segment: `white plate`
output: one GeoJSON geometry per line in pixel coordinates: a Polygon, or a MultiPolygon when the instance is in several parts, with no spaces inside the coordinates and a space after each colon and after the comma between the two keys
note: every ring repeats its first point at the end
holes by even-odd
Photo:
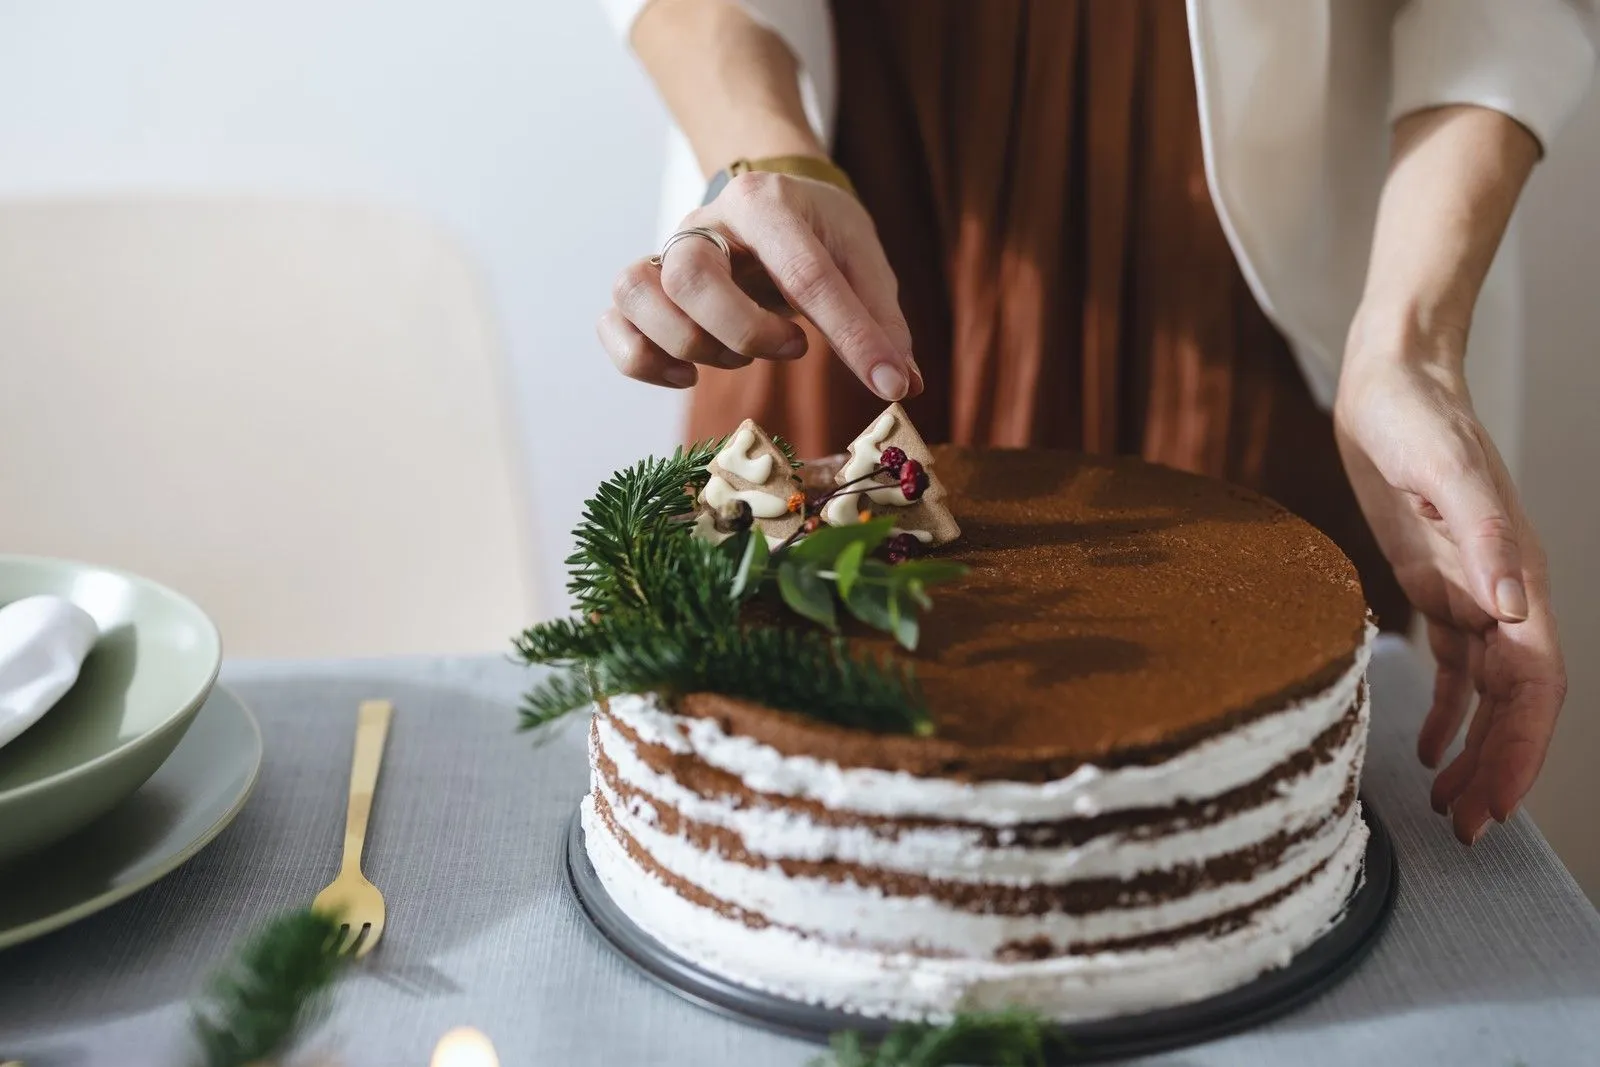
{"type": "Polygon", "coordinates": [[[246,802],[257,779],[263,751],[260,729],[245,704],[220,684],[213,689],[184,738],[158,771],[128,800],[80,832],[6,868],[0,884],[0,948],[11,946],[54,930],[103,909],[162,878],[193,857],[234,819],[246,802]]]}

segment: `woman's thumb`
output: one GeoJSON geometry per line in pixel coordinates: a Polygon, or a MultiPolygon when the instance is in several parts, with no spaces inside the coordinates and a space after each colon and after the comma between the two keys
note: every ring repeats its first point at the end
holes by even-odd
{"type": "Polygon", "coordinates": [[[1485,456],[1484,462],[1459,469],[1443,478],[1431,498],[1461,555],[1466,581],[1473,598],[1488,615],[1502,622],[1521,622],[1528,617],[1528,597],[1523,578],[1522,554],[1513,517],[1514,504],[1497,485],[1485,456]]]}

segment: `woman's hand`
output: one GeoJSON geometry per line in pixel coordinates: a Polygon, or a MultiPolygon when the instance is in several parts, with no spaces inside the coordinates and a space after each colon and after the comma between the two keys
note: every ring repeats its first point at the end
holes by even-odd
{"type": "Polygon", "coordinates": [[[1531,787],[1543,763],[1565,695],[1566,676],[1551,608],[1545,556],[1497,449],[1474,413],[1461,368],[1462,334],[1428,351],[1354,350],[1347,358],[1335,407],[1335,429],[1344,462],[1359,501],[1406,594],[1426,618],[1430,644],[1438,665],[1432,705],[1418,738],[1418,756],[1427,767],[1436,768],[1465,721],[1474,691],[1478,699],[1463,751],[1435,777],[1431,800],[1436,812],[1450,814],[1457,838],[1470,845],[1482,835],[1490,819],[1506,821],[1531,787]]]}
{"type": "MultiPolygon", "coordinates": [[[[897,284],[866,210],[850,193],[824,182],[761,171],[737,175],[710,204],[686,216],[679,228],[709,227],[732,244],[732,263],[707,239],[695,237],[675,242],[658,268],[643,258],[624,269],[614,288],[614,305],[599,321],[600,339],[624,375],[681,389],[696,384],[699,366],[738,368],[756,359],[795,359],[806,353],[807,336],[789,316],[797,310],[807,316],[845,363],[880,397],[893,401],[922,391],[921,376],[912,358],[909,331],[897,302],[897,284]]],[[[780,37],[739,4],[716,0],[652,0],[632,27],[632,44],[708,174],[740,158],[826,154],[803,106],[798,62],[780,37]]]]}
{"type": "Polygon", "coordinates": [[[598,327],[602,342],[623,375],[644,381],[683,389],[697,382],[697,365],[738,369],[757,359],[795,359],[807,352],[806,334],[786,314],[793,308],[809,318],[840,357],[875,394],[891,402],[922,391],[922,378],[912,357],[909,331],[897,301],[897,283],[867,212],[850,193],[824,182],[778,174],[752,172],[736,176],[712,203],[686,216],[680,227],[709,227],[724,234],[733,248],[732,263],[709,239],[689,238],[675,242],[658,268],[642,258],[627,267],[616,280],[613,307],[604,313],[598,327]]]}

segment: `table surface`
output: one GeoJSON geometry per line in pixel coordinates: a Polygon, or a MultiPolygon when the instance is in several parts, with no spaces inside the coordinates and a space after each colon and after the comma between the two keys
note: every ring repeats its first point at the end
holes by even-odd
{"type": "MultiPolygon", "coordinates": [[[[637,974],[593,934],[565,890],[561,848],[567,820],[587,784],[582,730],[570,723],[542,744],[514,733],[516,698],[531,676],[502,659],[228,664],[222,679],[256,711],[267,750],[256,793],[233,826],[183,869],[108,911],[0,955],[0,1050],[35,1067],[192,1063],[186,1001],[235,939],[271,913],[306,903],[336,872],[356,705],[364,698],[389,697],[397,707],[367,849],[367,871],[389,900],[382,946],[341,985],[329,1020],[304,1043],[292,1063],[382,1067],[426,1064],[439,1035],[456,1025],[476,1025],[493,1039],[507,1067],[679,1064],[801,1067],[819,1050],[696,1010],[637,974]]],[[[1249,1034],[1140,1061],[1170,1067],[1385,1064],[1547,1067],[1600,1061],[1600,919],[1525,814],[1468,852],[1427,808],[1427,776],[1411,755],[1414,734],[1427,700],[1427,678],[1398,643],[1382,645],[1373,667],[1375,714],[1364,791],[1392,830],[1401,861],[1401,891],[1394,919],[1376,951],[1344,984],[1304,1009],[1249,1034]]]]}

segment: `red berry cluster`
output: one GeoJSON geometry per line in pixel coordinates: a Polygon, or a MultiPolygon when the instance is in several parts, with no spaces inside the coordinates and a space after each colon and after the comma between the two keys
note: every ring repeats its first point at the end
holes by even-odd
{"type": "Polygon", "coordinates": [[[890,563],[900,563],[916,555],[921,546],[917,538],[909,533],[901,533],[890,539],[886,545],[887,553],[887,558],[890,563]]]}
{"type": "Polygon", "coordinates": [[[916,501],[926,492],[930,483],[929,476],[918,461],[908,459],[901,467],[898,475],[901,491],[908,501],[916,501]]]}
{"type": "MultiPolygon", "coordinates": [[[[816,531],[822,524],[821,512],[830,501],[845,493],[860,493],[864,491],[855,487],[875,480],[886,474],[896,481],[905,499],[913,502],[919,500],[930,487],[930,477],[922,463],[908,457],[902,448],[891,446],[881,452],[878,467],[867,474],[831,489],[792,494],[787,502],[790,512],[802,512],[806,517],[800,528],[791,533],[777,550],[781,550],[802,536],[816,531]]],[[[916,554],[921,545],[912,535],[902,534],[892,539],[886,546],[890,562],[900,562],[916,554]]],[[[738,517],[729,515],[718,517],[730,526],[738,517]]],[[[863,522],[872,516],[870,511],[863,511],[860,518],[863,522]]]]}
{"type": "Polygon", "coordinates": [[[880,463],[882,470],[898,481],[903,495],[910,501],[917,501],[929,487],[929,477],[924,468],[918,461],[909,458],[902,448],[891,446],[882,451],[880,455],[880,463]]]}

